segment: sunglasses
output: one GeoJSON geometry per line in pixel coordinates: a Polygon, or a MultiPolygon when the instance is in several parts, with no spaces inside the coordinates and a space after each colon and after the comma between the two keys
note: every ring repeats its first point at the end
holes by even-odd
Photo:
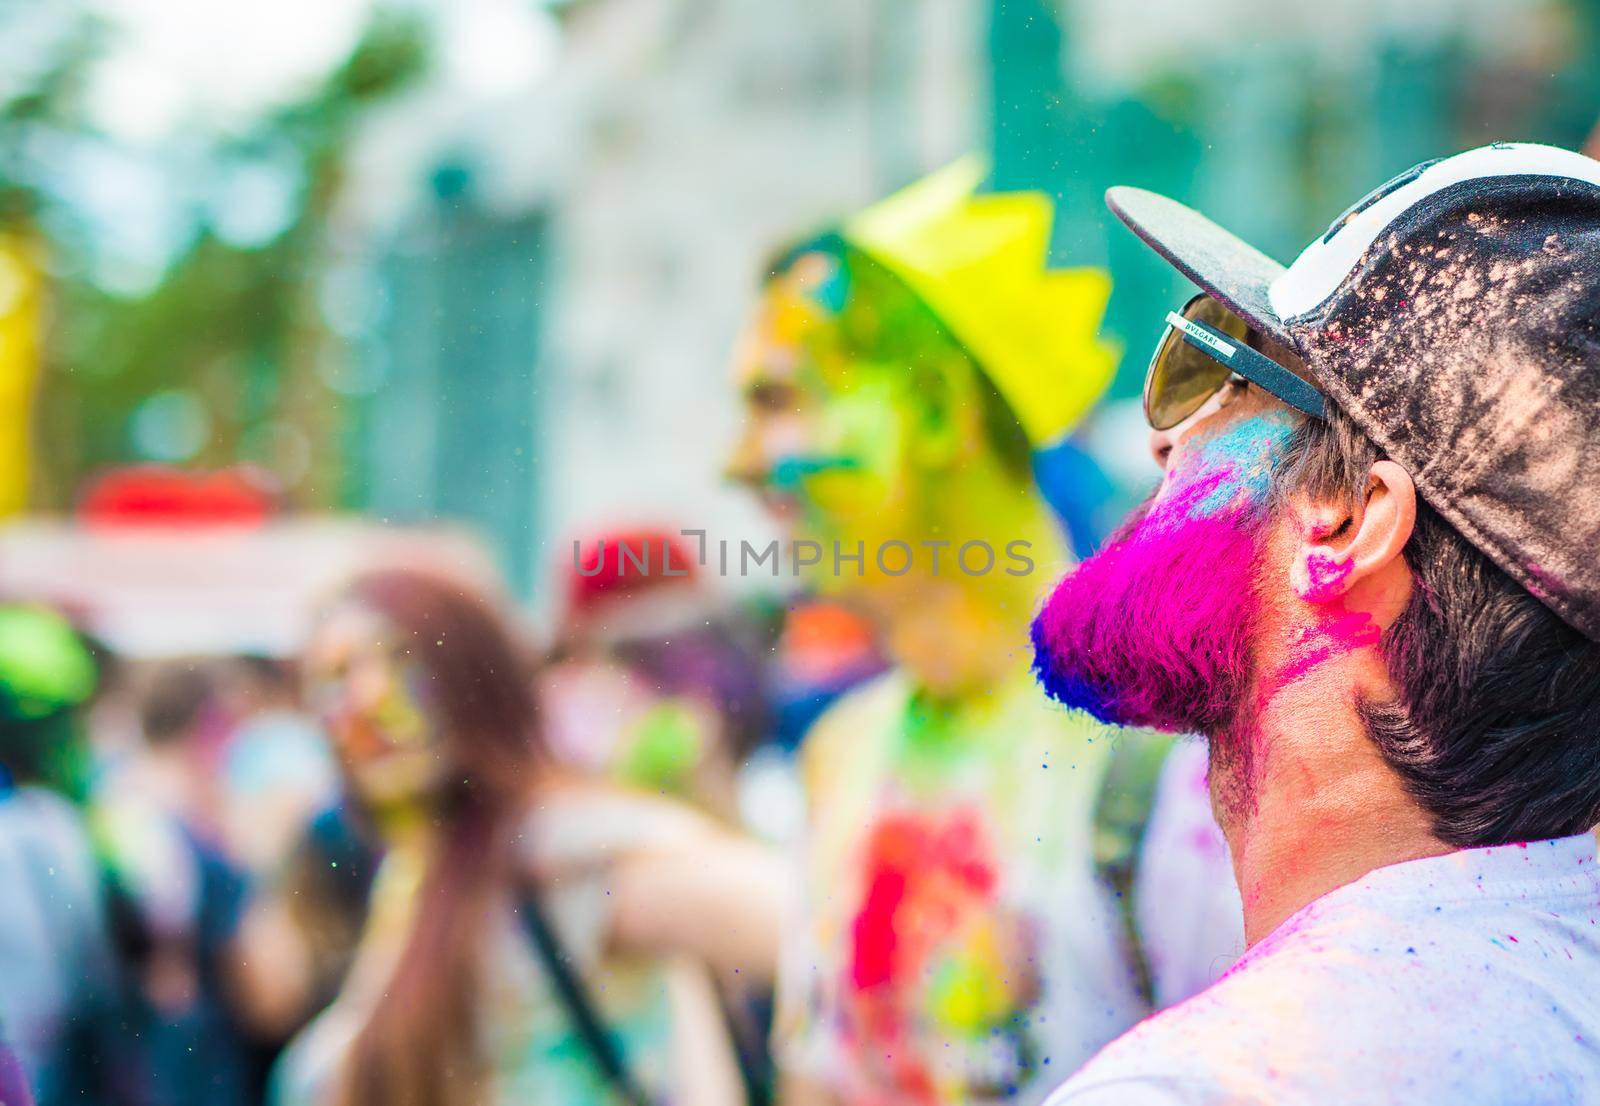
{"type": "Polygon", "coordinates": [[[1168,430],[1191,416],[1226,385],[1235,380],[1254,383],[1291,406],[1317,419],[1326,418],[1323,396],[1299,374],[1258,350],[1264,336],[1210,295],[1201,294],[1187,303],[1181,312],[1167,312],[1167,328],[1151,360],[1145,383],[1144,406],[1148,424],[1155,430],[1168,430]]]}

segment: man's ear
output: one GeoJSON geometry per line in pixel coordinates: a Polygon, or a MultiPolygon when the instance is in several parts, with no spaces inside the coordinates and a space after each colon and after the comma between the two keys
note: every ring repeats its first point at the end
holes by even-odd
{"type": "Polygon", "coordinates": [[[1369,471],[1364,497],[1358,502],[1343,504],[1307,502],[1298,513],[1302,528],[1290,567],[1290,583],[1298,595],[1307,602],[1321,604],[1343,599],[1355,586],[1402,562],[1402,553],[1413,532],[1416,518],[1416,489],[1408,472],[1390,460],[1379,460],[1369,471]]]}
{"type": "Polygon", "coordinates": [[[956,358],[930,357],[917,361],[909,373],[910,387],[906,398],[913,416],[911,454],[922,469],[937,471],[958,463],[970,449],[975,435],[981,433],[981,413],[970,375],[971,369],[956,358]]]}

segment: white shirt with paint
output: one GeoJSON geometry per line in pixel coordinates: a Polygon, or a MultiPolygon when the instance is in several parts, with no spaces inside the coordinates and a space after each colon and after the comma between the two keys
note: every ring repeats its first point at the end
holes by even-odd
{"type": "Polygon", "coordinates": [[[1409,1104],[1558,1104],[1600,1101],[1600,879],[1593,836],[1582,836],[1462,851],[1381,868],[1312,902],[1270,933],[1210,989],[1147,1020],[1104,1049],[1051,1097],[1048,1106],[1157,1106],[1272,1103],[1409,1104]]]}

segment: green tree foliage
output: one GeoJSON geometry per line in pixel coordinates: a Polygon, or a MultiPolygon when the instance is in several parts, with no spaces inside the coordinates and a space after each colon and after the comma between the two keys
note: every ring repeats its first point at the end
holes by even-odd
{"type": "Polygon", "coordinates": [[[39,410],[36,500],[44,508],[68,506],[88,476],[102,467],[138,460],[129,420],[152,395],[181,388],[201,400],[211,431],[190,463],[205,469],[248,458],[272,465],[275,443],[290,437],[309,458],[312,474],[291,492],[295,501],[321,504],[334,481],[317,478],[336,469],[328,396],[315,362],[330,353],[313,292],[324,256],[328,213],[339,186],[342,158],[365,112],[418,79],[428,64],[428,27],[416,17],[380,9],[347,59],[300,100],[266,113],[242,134],[210,138],[205,158],[219,167],[266,153],[298,170],[294,213],[281,233],[261,246],[231,244],[197,211],[192,239],[151,290],[130,297],[97,285],[86,259],[92,248],[71,215],[29,169],[29,138],[46,129],[58,137],[94,139],[81,110],[82,75],[98,55],[106,30],[86,19],[50,70],[32,87],[0,106],[0,165],[19,167],[11,177],[0,177],[0,218],[32,220],[50,230],[54,283],[50,351],[39,410]]]}

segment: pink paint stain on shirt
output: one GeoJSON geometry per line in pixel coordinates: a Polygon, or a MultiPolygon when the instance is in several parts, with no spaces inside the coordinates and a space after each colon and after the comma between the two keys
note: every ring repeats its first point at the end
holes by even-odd
{"type": "Polygon", "coordinates": [[[858,990],[895,986],[915,978],[935,942],[955,927],[958,917],[993,898],[999,880],[988,834],[975,811],[960,808],[941,819],[927,819],[910,812],[885,816],[870,834],[866,850],[863,900],[852,924],[851,985],[858,990]],[[915,917],[916,924],[908,926],[907,917],[915,917]]]}

